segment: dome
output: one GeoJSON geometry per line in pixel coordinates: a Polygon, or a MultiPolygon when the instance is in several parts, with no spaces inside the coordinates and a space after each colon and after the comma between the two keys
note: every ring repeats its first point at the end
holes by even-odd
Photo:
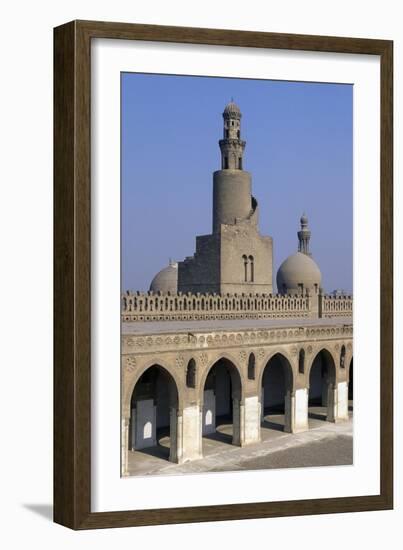
{"type": "Polygon", "coordinates": [[[238,105],[232,101],[226,105],[226,106],[223,113],[224,116],[233,116],[240,117],[241,113],[240,109],[238,105]]]}
{"type": "Polygon", "coordinates": [[[175,262],[170,262],[170,264],[166,267],[157,273],[153,279],[150,286],[150,291],[157,292],[176,294],[178,287],[178,264],[175,262]]]}
{"type": "Polygon", "coordinates": [[[321,285],[321,273],[319,268],[313,259],[305,253],[297,252],[286,259],[281,265],[277,273],[277,288],[279,293],[301,293],[301,291],[311,290],[318,291],[321,285]]]}

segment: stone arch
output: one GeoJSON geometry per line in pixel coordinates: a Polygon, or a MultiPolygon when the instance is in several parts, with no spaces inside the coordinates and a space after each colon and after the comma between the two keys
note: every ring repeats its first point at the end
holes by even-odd
{"type": "Polygon", "coordinates": [[[132,451],[142,451],[143,449],[154,448],[157,456],[176,462],[178,455],[178,440],[177,436],[178,428],[177,424],[179,396],[179,387],[172,374],[157,362],[146,368],[137,376],[130,399],[130,416],[128,440],[128,449],[132,451]]]}
{"type": "Polygon", "coordinates": [[[259,391],[261,406],[261,419],[262,427],[272,429],[283,430],[288,432],[292,431],[292,416],[291,405],[294,386],[294,373],[291,361],[280,351],[272,353],[264,364],[259,377],[259,391]]]}
{"type": "Polygon", "coordinates": [[[208,374],[211,369],[218,361],[222,360],[231,363],[238,373],[241,381],[241,401],[244,397],[244,390],[246,382],[244,373],[236,358],[230,353],[220,352],[222,353],[218,353],[213,357],[210,360],[205,366],[199,378],[198,387],[198,391],[200,402],[201,404],[203,400],[203,390],[208,374]]]}
{"type": "Polygon", "coordinates": [[[206,367],[200,382],[200,405],[202,416],[202,436],[237,445],[241,445],[241,403],[243,396],[244,381],[241,371],[234,360],[225,355],[220,355],[206,367]]]}
{"type": "Polygon", "coordinates": [[[140,378],[147,369],[154,365],[158,365],[165,370],[172,376],[179,391],[178,396],[178,408],[183,409],[183,395],[180,390],[181,386],[181,382],[178,376],[178,370],[172,365],[171,365],[166,361],[159,361],[154,358],[147,361],[136,369],[132,376],[128,376],[124,384],[124,388],[122,398],[122,416],[126,417],[130,416],[130,401],[135,386],[140,378]]]}
{"type": "Polygon", "coordinates": [[[308,388],[309,386],[309,382],[310,372],[312,368],[314,362],[319,353],[324,352],[329,355],[332,359],[335,367],[335,373],[336,377],[335,379],[335,383],[337,382],[338,374],[338,367],[337,369],[338,361],[338,357],[334,355],[334,354],[328,346],[324,345],[325,346],[318,346],[314,348],[312,352],[310,361],[306,363],[306,380],[308,388]]]}
{"type": "Polygon", "coordinates": [[[263,359],[260,364],[258,374],[256,378],[257,380],[257,388],[259,389],[262,384],[262,378],[266,367],[268,363],[275,355],[279,354],[284,357],[287,361],[291,368],[292,372],[292,384],[291,391],[293,392],[295,388],[295,374],[294,376],[295,368],[294,361],[288,352],[280,347],[276,349],[270,351],[263,359]]]}
{"type": "Polygon", "coordinates": [[[309,418],[319,420],[335,421],[337,414],[336,410],[337,406],[337,364],[333,354],[324,346],[315,353],[307,371],[308,403],[308,414],[309,418]]]}

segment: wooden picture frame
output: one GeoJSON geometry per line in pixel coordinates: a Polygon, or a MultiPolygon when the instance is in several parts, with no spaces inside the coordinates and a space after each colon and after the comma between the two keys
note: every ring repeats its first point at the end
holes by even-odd
{"type": "Polygon", "coordinates": [[[54,521],[73,529],[103,528],[316,514],[391,509],[393,505],[393,254],[393,102],[393,42],[382,40],[299,35],[85,21],[72,21],[54,30],[54,318],[54,521]],[[322,52],[350,53],[380,56],[381,72],[381,160],[381,281],[381,392],[380,493],[376,495],[335,498],[142,510],[91,513],[91,416],[90,411],[91,303],[90,280],[91,273],[90,226],[91,217],[90,170],[90,126],[91,40],[95,38],[167,42],[322,52]]]}

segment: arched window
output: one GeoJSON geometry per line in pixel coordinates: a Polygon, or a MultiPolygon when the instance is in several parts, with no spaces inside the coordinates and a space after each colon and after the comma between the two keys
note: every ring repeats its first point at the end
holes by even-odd
{"type": "Polygon", "coordinates": [[[228,169],[229,165],[228,162],[228,158],[226,155],[224,158],[224,167],[222,168],[227,169],[228,169]]]}
{"type": "Polygon", "coordinates": [[[341,368],[345,368],[345,360],[346,350],[345,345],[342,345],[340,356],[340,366],[341,368]]]}
{"type": "Polygon", "coordinates": [[[246,255],[244,255],[243,254],[242,259],[244,263],[244,282],[247,282],[248,280],[248,260],[246,255]]]}
{"type": "Polygon", "coordinates": [[[305,370],[305,352],[303,348],[301,348],[299,354],[299,362],[298,367],[299,373],[303,374],[305,370]]]}
{"type": "Polygon", "coordinates": [[[250,269],[250,276],[249,280],[250,282],[254,282],[254,260],[253,256],[250,255],[248,259],[249,259],[250,269]]]}
{"type": "Polygon", "coordinates": [[[186,386],[190,388],[195,388],[196,386],[196,364],[194,359],[192,357],[188,363],[187,367],[186,376],[186,386]]]}
{"type": "Polygon", "coordinates": [[[238,160],[238,169],[241,170],[242,170],[242,157],[239,157],[238,160]]]}
{"type": "Polygon", "coordinates": [[[252,352],[249,356],[248,365],[248,379],[250,380],[254,380],[255,378],[255,356],[252,352]]]}

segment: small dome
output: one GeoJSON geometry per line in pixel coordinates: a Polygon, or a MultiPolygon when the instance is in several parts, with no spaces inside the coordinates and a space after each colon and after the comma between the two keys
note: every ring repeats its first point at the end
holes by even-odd
{"type": "Polygon", "coordinates": [[[319,267],[311,257],[301,252],[297,252],[286,259],[281,265],[277,273],[277,288],[279,293],[301,293],[302,290],[318,291],[321,285],[321,273],[319,267]]]}
{"type": "Polygon", "coordinates": [[[156,274],[151,283],[150,287],[150,291],[157,292],[176,294],[178,287],[178,264],[175,262],[170,262],[170,264],[166,267],[156,274]]]}
{"type": "Polygon", "coordinates": [[[240,117],[241,113],[240,109],[238,105],[232,101],[226,105],[226,106],[223,113],[224,116],[233,116],[240,117]]]}

